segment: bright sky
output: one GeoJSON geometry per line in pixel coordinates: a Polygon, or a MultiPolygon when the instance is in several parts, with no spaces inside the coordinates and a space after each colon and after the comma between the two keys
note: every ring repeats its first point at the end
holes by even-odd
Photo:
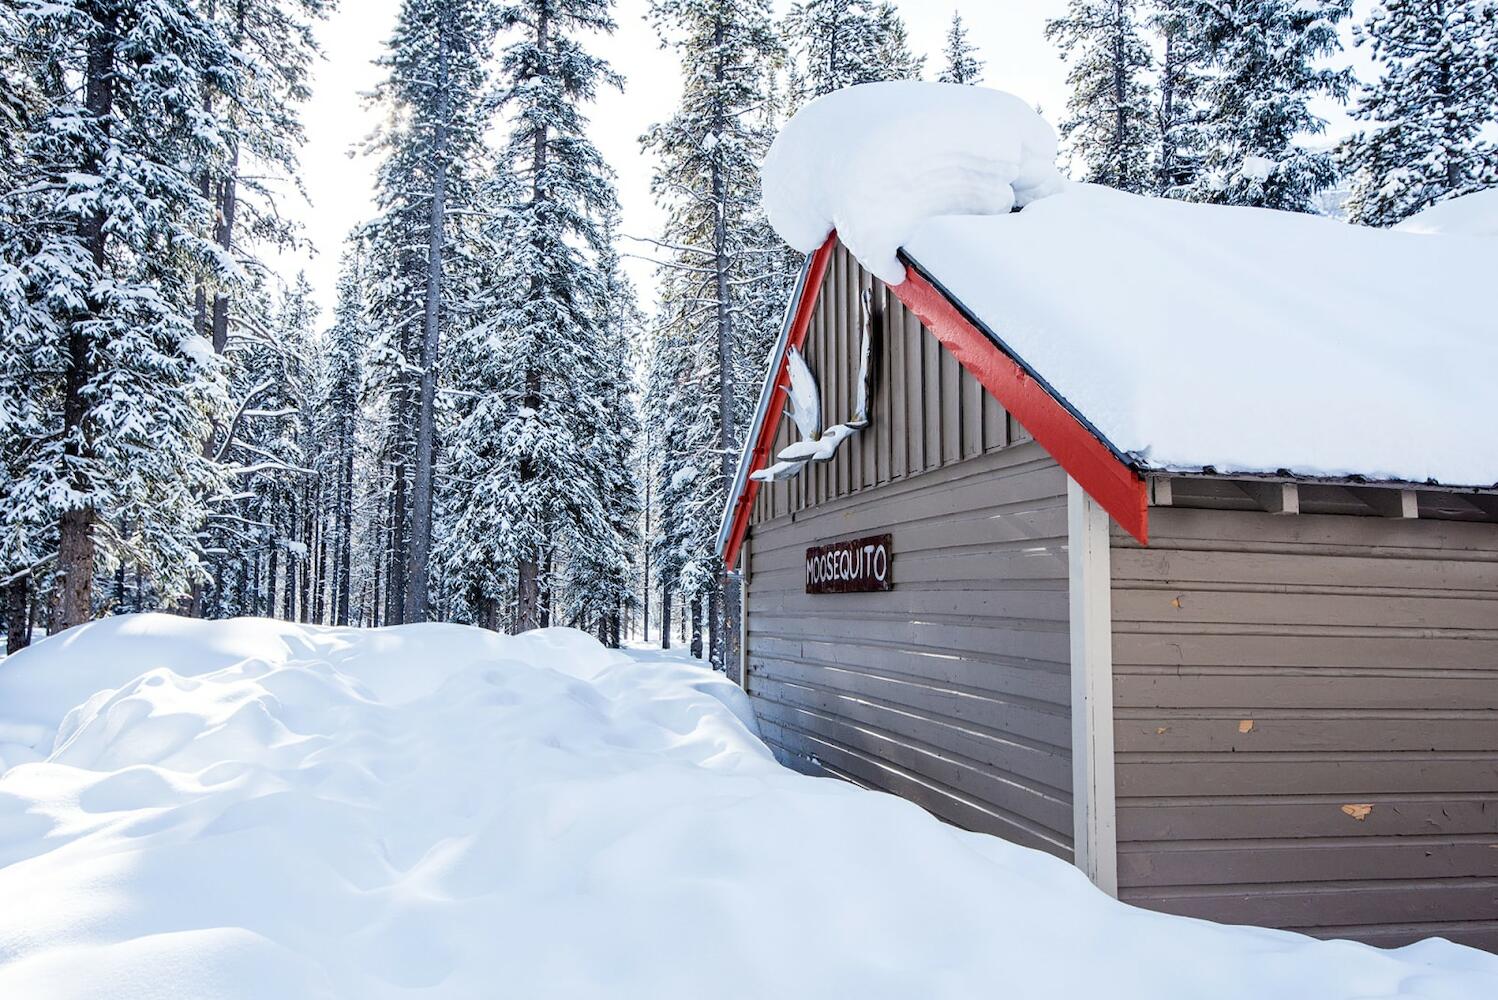
{"type": "MultiPolygon", "coordinates": [[[[347,232],[373,214],[373,158],[350,155],[374,127],[375,117],[360,98],[377,84],[381,73],[373,63],[393,27],[399,0],[344,0],[340,9],[318,32],[327,59],[316,71],[311,102],[303,111],[309,140],[302,154],[303,178],[310,205],[296,200],[281,207],[302,222],[315,252],[276,263],[288,282],[302,266],[313,284],[326,321],[331,315],[340,248],[347,232]]],[[[678,94],[678,67],[674,55],[661,49],[656,34],[646,20],[647,0],[619,0],[615,10],[618,32],[592,39],[589,47],[627,78],[624,93],[607,92],[590,112],[593,138],[616,171],[625,235],[658,236],[661,217],[648,190],[653,164],[641,151],[637,140],[649,125],[670,115],[678,94]]],[[[984,83],[1038,104],[1052,124],[1057,123],[1066,103],[1065,65],[1043,34],[1045,21],[1065,10],[1065,0],[897,0],[916,51],[927,54],[927,78],[934,78],[942,65],[941,49],[953,9],[959,10],[985,64],[984,83]]],[[[643,260],[625,261],[646,306],[653,301],[653,268],[643,260]]],[[[624,250],[644,252],[647,247],[626,242],[624,250]]],[[[775,0],[776,11],[783,12],[791,0],[775,0]]]]}
{"type": "MultiPolygon", "coordinates": [[[[288,281],[299,267],[305,268],[328,320],[332,308],[340,247],[347,232],[373,214],[373,158],[349,155],[372,130],[376,119],[360,98],[380,80],[380,70],[372,64],[393,26],[399,0],[344,0],[341,8],[318,32],[327,59],[317,68],[311,100],[303,112],[309,140],[302,153],[302,174],[310,204],[289,201],[282,209],[302,221],[315,253],[278,263],[288,281]]],[[[623,212],[623,232],[635,236],[658,236],[660,217],[649,191],[652,163],[641,151],[637,140],[650,124],[669,116],[679,93],[675,56],[660,49],[657,36],[646,20],[646,0],[620,0],[614,11],[619,30],[611,37],[593,38],[590,47],[627,78],[625,93],[606,93],[590,113],[594,140],[616,171],[623,212]]],[[[1063,0],[998,3],[991,0],[901,0],[914,49],[928,55],[928,78],[939,70],[941,45],[953,10],[959,8],[986,63],[985,83],[1039,103],[1053,122],[1065,103],[1064,66],[1042,34],[1045,20],[1064,7],[1063,0]]],[[[626,261],[644,302],[651,301],[652,267],[643,260],[626,261]]],[[[626,244],[625,251],[645,252],[643,246],[626,244]]],[[[777,9],[788,7],[788,0],[778,0],[777,9]]]]}

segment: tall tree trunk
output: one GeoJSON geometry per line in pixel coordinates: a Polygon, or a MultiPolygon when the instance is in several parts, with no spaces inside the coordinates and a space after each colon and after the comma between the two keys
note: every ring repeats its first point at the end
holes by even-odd
{"type": "Polygon", "coordinates": [[[661,649],[667,649],[671,648],[671,591],[668,584],[663,581],[661,588],[661,649]]]}
{"type": "Polygon", "coordinates": [[[351,562],[352,528],[354,432],[351,419],[345,417],[342,432],[342,465],[340,470],[338,548],[337,560],[338,590],[335,608],[335,624],[342,626],[349,625],[351,589],[351,562]]]}
{"type": "Polygon", "coordinates": [[[538,565],[535,559],[522,560],[519,567],[517,591],[518,607],[517,605],[515,632],[522,632],[539,627],[541,619],[540,594],[538,576],[538,565]]]}
{"type": "Polygon", "coordinates": [[[449,103],[448,74],[450,27],[439,14],[438,32],[436,118],[433,154],[435,165],[430,210],[427,277],[421,360],[420,392],[413,490],[410,550],[404,617],[409,621],[424,621],[428,616],[430,603],[428,581],[432,536],[435,387],[439,362],[440,336],[439,320],[443,264],[449,103]]]}
{"type": "MultiPolygon", "coordinates": [[[[540,621],[540,582],[537,561],[540,553],[526,553],[519,563],[517,576],[516,632],[537,628],[540,621]]],[[[535,132],[532,152],[533,202],[539,205],[548,198],[543,182],[547,165],[547,129],[543,123],[535,132]]],[[[543,79],[549,76],[548,55],[550,5],[543,2],[536,4],[535,47],[542,61],[536,76],[543,79]]],[[[533,368],[526,375],[526,405],[535,411],[540,409],[540,373],[533,368]]],[[[522,482],[527,482],[536,475],[527,462],[521,462],[519,472],[522,482]]],[[[533,278],[531,292],[538,299],[542,293],[537,279],[533,278]]]]}
{"type": "MultiPolygon", "coordinates": [[[[64,629],[92,618],[93,581],[96,565],[96,549],[93,530],[97,514],[93,505],[86,500],[66,509],[60,517],[55,624],[64,629]]],[[[87,409],[84,393],[94,373],[86,325],[79,316],[69,326],[63,411],[64,455],[69,467],[76,468],[89,450],[85,420],[87,409]]],[[[105,10],[95,32],[88,38],[85,80],[85,106],[89,118],[108,142],[114,95],[114,62],[119,13],[112,5],[105,10]]],[[[101,207],[79,220],[78,235],[101,276],[105,273],[107,241],[106,214],[101,207]]],[[[84,173],[98,174],[102,167],[98,156],[90,154],[84,173]]],[[[70,471],[70,484],[86,497],[90,488],[70,471]]],[[[90,313],[97,305],[90,302],[90,313]]]]}
{"type": "MultiPolygon", "coordinates": [[[[652,477],[648,473],[645,478],[644,527],[641,538],[643,576],[641,609],[642,613],[642,641],[649,643],[649,610],[651,601],[650,568],[651,494],[652,477]]],[[[647,459],[651,454],[649,431],[647,429],[645,452],[647,459]]]]}
{"type": "Polygon", "coordinates": [[[302,535],[301,539],[302,553],[298,560],[299,575],[298,598],[298,622],[310,623],[312,610],[314,537],[316,524],[313,515],[313,488],[309,482],[302,492],[302,535]]]}
{"type": "MultiPolygon", "coordinates": [[[[716,209],[714,231],[714,266],[716,290],[717,350],[720,373],[718,394],[720,478],[726,490],[733,481],[738,450],[734,424],[734,385],[733,378],[734,336],[729,298],[729,266],[727,242],[728,186],[722,167],[721,146],[717,144],[712,155],[711,184],[716,209]]],[[[709,595],[710,643],[709,658],[714,669],[724,670],[724,634],[731,630],[736,631],[739,609],[728,566],[720,562],[715,593],[709,595]]],[[[715,82],[721,86],[726,75],[723,63],[724,24],[721,12],[715,18],[715,82]]],[[[719,139],[725,127],[722,99],[715,97],[713,137],[719,139]]]]}
{"type": "Polygon", "coordinates": [[[394,469],[394,490],[392,495],[389,525],[389,547],[387,555],[386,605],[385,624],[399,624],[404,621],[405,581],[405,520],[407,513],[407,475],[404,455],[397,459],[394,469]]]}
{"type": "Polygon", "coordinates": [[[30,580],[29,574],[12,581],[6,586],[6,655],[15,653],[29,644],[30,580]]]}
{"type": "Polygon", "coordinates": [[[265,616],[271,618],[275,617],[278,607],[277,598],[277,590],[279,567],[279,546],[273,537],[267,559],[268,563],[265,587],[266,593],[265,616]]]}
{"type": "Polygon", "coordinates": [[[690,607],[691,613],[691,640],[690,651],[693,658],[701,659],[703,655],[702,626],[702,598],[700,594],[693,596],[690,607]]]}

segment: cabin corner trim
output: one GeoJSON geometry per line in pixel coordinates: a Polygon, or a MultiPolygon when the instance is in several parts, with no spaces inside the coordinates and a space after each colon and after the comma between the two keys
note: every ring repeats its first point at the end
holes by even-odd
{"type": "Polygon", "coordinates": [[[1075,479],[1067,477],[1067,494],[1073,822],[1073,857],[1075,865],[1101,889],[1116,897],[1118,892],[1111,591],[1111,547],[1108,514],[1075,479]]]}

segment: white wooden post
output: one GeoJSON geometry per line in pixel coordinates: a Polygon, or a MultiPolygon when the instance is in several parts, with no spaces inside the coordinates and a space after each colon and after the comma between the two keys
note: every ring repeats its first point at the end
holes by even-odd
{"type": "Polygon", "coordinates": [[[1074,831],[1074,862],[1097,886],[1112,895],[1117,896],[1116,806],[1115,794],[1109,515],[1074,481],[1068,478],[1068,524],[1074,831]]]}
{"type": "Polygon", "coordinates": [[[748,620],[750,614],[749,603],[749,586],[751,567],[751,539],[746,536],[740,546],[738,583],[740,587],[739,642],[738,646],[739,662],[739,683],[745,693],[749,692],[748,620]]]}

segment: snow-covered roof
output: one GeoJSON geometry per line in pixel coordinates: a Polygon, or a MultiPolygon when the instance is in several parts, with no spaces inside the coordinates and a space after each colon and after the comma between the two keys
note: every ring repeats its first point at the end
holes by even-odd
{"type": "Polygon", "coordinates": [[[1490,430],[1498,373],[1498,316],[1491,284],[1498,255],[1490,240],[1374,230],[1291,213],[1189,204],[1048,179],[1042,167],[1055,148],[1038,137],[1050,128],[1021,101],[991,91],[969,100],[947,86],[905,82],[849,89],[815,101],[788,123],[765,166],[767,210],[784,239],[807,251],[833,230],[863,264],[893,284],[905,277],[888,266],[898,248],[1119,452],[1143,469],[1347,477],[1488,487],[1498,482],[1498,437],[1490,430]],[[886,138],[908,129],[914,137],[906,148],[886,138]]]}
{"type": "Polygon", "coordinates": [[[1439,202],[1401,222],[1395,228],[1400,231],[1429,234],[1458,235],[1489,237],[1498,237],[1498,186],[1477,192],[1439,202]]]}

